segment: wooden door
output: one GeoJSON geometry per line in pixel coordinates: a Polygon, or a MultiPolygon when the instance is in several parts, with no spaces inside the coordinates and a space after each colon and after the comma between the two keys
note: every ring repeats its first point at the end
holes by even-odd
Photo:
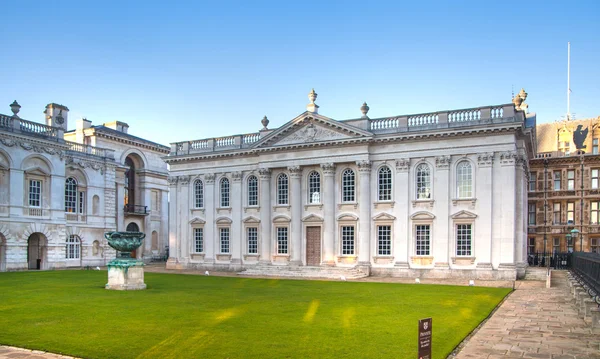
{"type": "Polygon", "coordinates": [[[306,262],[308,266],[317,266],[321,264],[321,227],[315,226],[317,227],[306,227],[306,262]]]}

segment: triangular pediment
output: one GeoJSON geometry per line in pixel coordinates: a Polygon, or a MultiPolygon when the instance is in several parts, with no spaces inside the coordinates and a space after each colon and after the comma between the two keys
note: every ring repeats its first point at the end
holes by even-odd
{"type": "Polygon", "coordinates": [[[390,215],[392,214],[385,213],[381,213],[373,217],[373,220],[376,221],[395,220],[396,218],[397,217],[390,215]]]}
{"type": "Polygon", "coordinates": [[[306,112],[277,129],[256,143],[252,148],[258,148],[276,146],[282,146],[300,144],[306,144],[333,141],[352,139],[367,138],[373,135],[369,132],[361,129],[326,117],[311,113],[306,112]]]}
{"type": "Polygon", "coordinates": [[[478,216],[477,215],[471,212],[464,210],[462,210],[456,213],[451,216],[452,219],[474,219],[478,216]]]}
{"type": "Polygon", "coordinates": [[[198,217],[194,217],[193,219],[189,221],[189,224],[196,224],[201,225],[205,224],[205,220],[202,219],[198,217]]]}
{"type": "Polygon", "coordinates": [[[258,217],[251,216],[247,216],[243,221],[243,222],[248,224],[249,223],[260,223],[260,219],[256,218],[258,217]]]}
{"type": "Polygon", "coordinates": [[[430,220],[435,218],[435,214],[434,216],[432,213],[425,211],[419,211],[410,216],[412,220],[430,220]]]}

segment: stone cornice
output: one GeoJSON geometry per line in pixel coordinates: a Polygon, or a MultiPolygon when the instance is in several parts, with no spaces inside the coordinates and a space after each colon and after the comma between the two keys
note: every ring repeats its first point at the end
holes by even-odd
{"type": "Polygon", "coordinates": [[[113,135],[99,131],[95,131],[94,128],[93,135],[104,138],[114,141],[147,149],[161,153],[166,154],[170,153],[170,149],[166,146],[158,145],[153,145],[153,144],[136,141],[130,138],[121,137],[113,135]]]}
{"type": "Polygon", "coordinates": [[[17,146],[25,150],[38,153],[43,153],[51,155],[58,155],[61,161],[63,160],[69,147],[64,142],[48,141],[28,136],[22,136],[6,133],[0,133],[0,144],[9,147],[17,146]]]}

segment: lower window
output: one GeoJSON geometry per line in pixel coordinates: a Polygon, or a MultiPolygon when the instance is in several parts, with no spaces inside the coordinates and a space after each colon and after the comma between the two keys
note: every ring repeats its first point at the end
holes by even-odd
{"type": "Polygon", "coordinates": [[[456,228],[456,242],[457,240],[456,249],[456,256],[471,256],[472,252],[472,224],[458,224],[456,228]]]}
{"type": "Polygon", "coordinates": [[[377,255],[391,255],[391,225],[383,225],[381,226],[377,226],[377,255]]]}
{"type": "Polygon", "coordinates": [[[286,227],[277,227],[277,254],[288,254],[288,228],[286,227]]]}
{"type": "Polygon", "coordinates": [[[228,228],[220,228],[220,245],[221,253],[229,253],[230,251],[230,229],[228,228]]]}
{"type": "Polygon", "coordinates": [[[69,259],[79,259],[80,257],[80,238],[76,235],[70,235],[67,240],[66,249],[66,258],[69,259]]]}
{"type": "Polygon", "coordinates": [[[248,227],[247,230],[247,248],[248,254],[257,254],[258,250],[258,228],[254,227],[248,227]]]}
{"type": "Polygon", "coordinates": [[[194,249],[196,253],[200,253],[204,252],[203,243],[203,228],[194,228],[194,249]]]}
{"type": "Polygon", "coordinates": [[[416,256],[426,256],[430,255],[430,225],[418,225],[415,227],[416,233],[416,256]]]}
{"type": "Polygon", "coordinates": [[[355,226],[341,226],[342,238],[342,255],[354,255],[355,251],[355,226]]]}

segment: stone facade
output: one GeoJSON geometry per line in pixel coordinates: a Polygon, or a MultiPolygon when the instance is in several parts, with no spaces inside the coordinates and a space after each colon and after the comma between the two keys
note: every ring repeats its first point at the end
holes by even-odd
{"type": "Polygon", "coordinates": [[[0,270],[46,269],[105,265],[117,253],[107,245],[104,235],[106,231],[125,230],[129,217],[142,219],[140,229],[146,233],[148,239],[155,237],[154,243],[148,241],[136,257],[151,259],[155,248],[157,256],[166,255],[167,235],[167,165],[159,158],[168,152],[168,148],[127,134],[122,125],[119,131],[106,126],[91,126],[91,122],[84,119],[77,121],[75,131],[66,132],[69,109],[65,106],[50,103],[45,110],[46,125],[19,119],[18,114],[20,106],[15,102],[11,106],[13,116],[0,115],[0,270]],[[125,160],[130,154],[143,159],[137,173],[140,179],[135,190],[141,194],[141,204],[151,207],[152,193],[157,193],[159,202],[146,214],[124,213],[123,202],[123,175],[127,169],[125,160]]]}
{"type": "Polygon", "coordinates": [[[170,255],[166,267],[229,270],[236,271],[264,266],[311,266],[356,268],[376,275],[513,279],[524,274],[526,264],[526,219],[528,158],[534,153],[535,117],[510,104],[436,113],[373,119],[367,118],[368,106],[360,107],[364,115],[359,119],[339,121],[318,114],[313,90],[307,111],[276,129],[267,129],[268,119],[262,119],[263,129],[257,133],[174,143],[166,160],[170,167],[169,183],[171,196],[169,233],[170,255]]]}

